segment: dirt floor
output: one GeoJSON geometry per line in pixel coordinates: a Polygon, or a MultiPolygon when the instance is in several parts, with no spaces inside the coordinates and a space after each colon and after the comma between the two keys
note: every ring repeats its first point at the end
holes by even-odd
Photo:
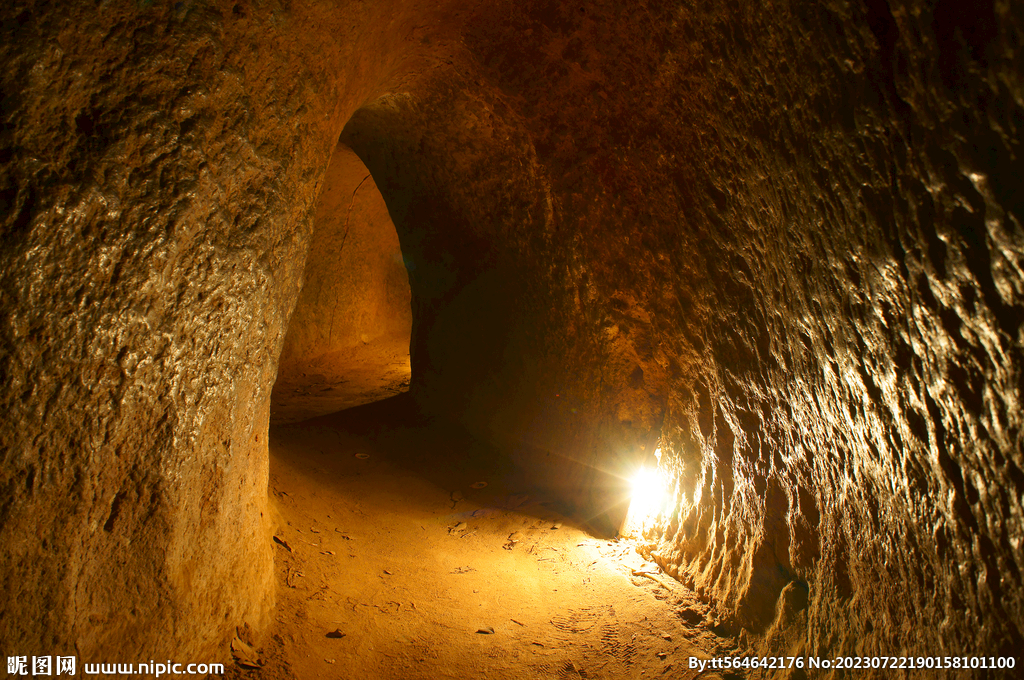
{"type": "Polygon", "coordinates": [[[277,516],[275,541],[278,587],[276,621],[267,641],[253,649],[244,644],[248,631],[241,631],[234,657],[241,663],[229,675],[256,678],[436,679],[501,678],[729,678],[688,668],[689,657],[725,656],[735,649],[731,640],[716,635],[703,607],[690,591],[641,559],[630,542],[595,536],[521,485],[510,465],[457,431],[403,417],[405,396],[303,423],[277,426],[271,429],[271,490],[277,516]]]}
{"type": "Polygon", "coordinates": [[[277,381],[273,387],[271,425],[292,423],[392,397],[409,389],[411,374],[409,350],[409,337],[407,333],[381,336],[360,344],[318,356],[305,362],[280,367],[277,381]]]}

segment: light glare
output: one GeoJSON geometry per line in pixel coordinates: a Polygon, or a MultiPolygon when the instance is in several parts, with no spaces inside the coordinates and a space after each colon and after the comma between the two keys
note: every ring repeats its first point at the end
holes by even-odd
{"type": "Polygon", "coordinates": [[[632,480],[632,494],[630,506],[625,524],[621,533],[626,536],[639,536],[643,531],[661,511],[665,498],[665,485],[659,470],[653,468],[641,467],[632,480]]]}

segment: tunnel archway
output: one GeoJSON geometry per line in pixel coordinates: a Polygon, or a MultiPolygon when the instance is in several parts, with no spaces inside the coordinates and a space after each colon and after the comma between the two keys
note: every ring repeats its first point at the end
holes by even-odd
{"type": "MultiPolygon", "coordinates": [[[[468,93],[456,83],[436,84],[430,94],[387,93],[355,110],[340,138],[357,153],[376,178],[398,232],[409,270],[414,322],[410,349],[413,368],[411,396],[418,413],[462,427],[473,438],[507,454],[519,473],[608,531],[621,522],[628,485],[621,479],[659,434],[660,413],[649,392],[659,389],[654,384],[619,395],[594,394],[594,387],[610,376],[595,369],[605,350],[590,342],[590,331],[572,320],[580,312],[578,264],[555,229],[558,218],[551,194],[551,179],[538,161],[537,150],[522,121],[499,91],[468,93]],[[566,353],[593,352],[594,364],[567,366],[566,353]],[[614,424],[597,432],[591,426],[608,409],[615,410],[614,424]],[[596,464],[594,451],[613,452],[614,464],[596,464]]],[[[610,380],[636,369],[624,360],[610,380]]]]}
{"type": "Polygon", "coordinates": [[[271,401],[271,423],[286,423],[330,413],[393,396],[408,390],[411,374],[409,348],[412,320],[409,280],[398,237],[386,205],[369,170],[349,147],[340,142],[332,155],[314,217],[313,233],[303,278],[304,283],[286,333],[271,401]]]}

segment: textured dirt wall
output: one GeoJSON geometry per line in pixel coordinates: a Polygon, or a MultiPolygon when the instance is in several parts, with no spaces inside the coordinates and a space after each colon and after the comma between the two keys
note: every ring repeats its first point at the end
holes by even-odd
{"type": "MultiPolygon", "coordinates": [[[[110,6],[76,12],[41,4],[4,7],[4,190],[2,369],[4,378],[2,538],[2,640],[10,654],[116,653],[121,660],[206,652],[245,619],[257,624],[267,615],[271,558],[262,516],[265,505],[267,394],[298,268],[289,256],[299,249],[312,191],[287,178],[273,192],[268,184],[310,140],[281,129],[269,100],[293,110],[309,101],[309,94],[282,82],[280,72],[255,64],[258,45],[228,53],[223,34],[239,30],[240,17],[201,10],[186,14],[110,6]]],[[[323,162],[319,150],[299,154],[294,172],[323,162]]]]}
{"type": "Polygon", "coordinates": [[[710,287],[682,286],[683,324],[701,329],[682,353],[698,355],[699,368],[673,390],[666,432],[683,506],[662,524],[656,554],[665,565],[726,606],[730,623],[764,635],[770,648],[853,653],[1011,653],[1021,647],[1024,610],[1019,543],[1024,534],[1021,411],[1024,335],[1024,235],[1019,192],[1021,103],[1021,8],[1000,4],[960,9],[951,4],[877,3],[812,8],[793,3],[768,10],[693,17],[703,26],[728,26],[729,43],[699,45],[689,64],[707,66],[710,123],[694,146],[703,157],[689,190],[695,238],[710,287]],[[787,634],[804,626],[806,638],[787,634]]]}
{"type": "Polygon", "coordinates": [[[718,623],[759,649],[813,653],[1009,653],[1020,648],[1024,617],[1019,544],[1024,536],[1021,419],[1024,232],[1019,201],[1022,9],[1002,2],[964,9],[952,3],[884,3],[649,4],[625,8],[598,2],[571,5],[538,2],[503,6],[501,26],[479,18],[466,41],[487,80],[501,91],[531,140],[549,186],[553,216],[548,258],[565,269],[548,272],[551,288],[564,287],[569,333],[555,331],[542,342],[561,347],[550,367],[560,400],[544,420],[591,437],[591,464],[613,467],[617,441],[643,442],[642,431],[663,416],[664,466],[674,483],[677,505],[649,534],[654,557],[718,606],[718,623]]]}
{"type": "Polygon", "coordinates": [[[288,7],[280,2],[5,3],[0,11],[2,76],[0,303],[0,453],[0,542],[0,639],[10,655],[72,654],[88,660],[222,659],[235,625],[263,623],[272,604],[270,536],[265,525],[268,404],[287,321],[297,295],[317,196],[336,138],[352,111],[398,73],[433,63],[418,56],[419,42],[401,51],[413,28],[390,7],[321,3],[288,7]]]}

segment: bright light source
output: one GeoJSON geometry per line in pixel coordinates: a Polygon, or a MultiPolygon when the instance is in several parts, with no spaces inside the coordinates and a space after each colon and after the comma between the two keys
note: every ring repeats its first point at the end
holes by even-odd
{"type": "Polygon", "coordinates": [[[656,470],[642,467],[635,476],[632,483],[632,499],[633,507],[641,508],[656,507],[663,491],[661,481],[656,470]]]}
{"type": "Polygon", "coordinates": [[[639,537],[647,526],[662,512],[665,502],[666,489],[662,475],[657,468],[641,467],[632,480],[632,495],[630,507],[621,533],[625,536],[639,537]]]}

